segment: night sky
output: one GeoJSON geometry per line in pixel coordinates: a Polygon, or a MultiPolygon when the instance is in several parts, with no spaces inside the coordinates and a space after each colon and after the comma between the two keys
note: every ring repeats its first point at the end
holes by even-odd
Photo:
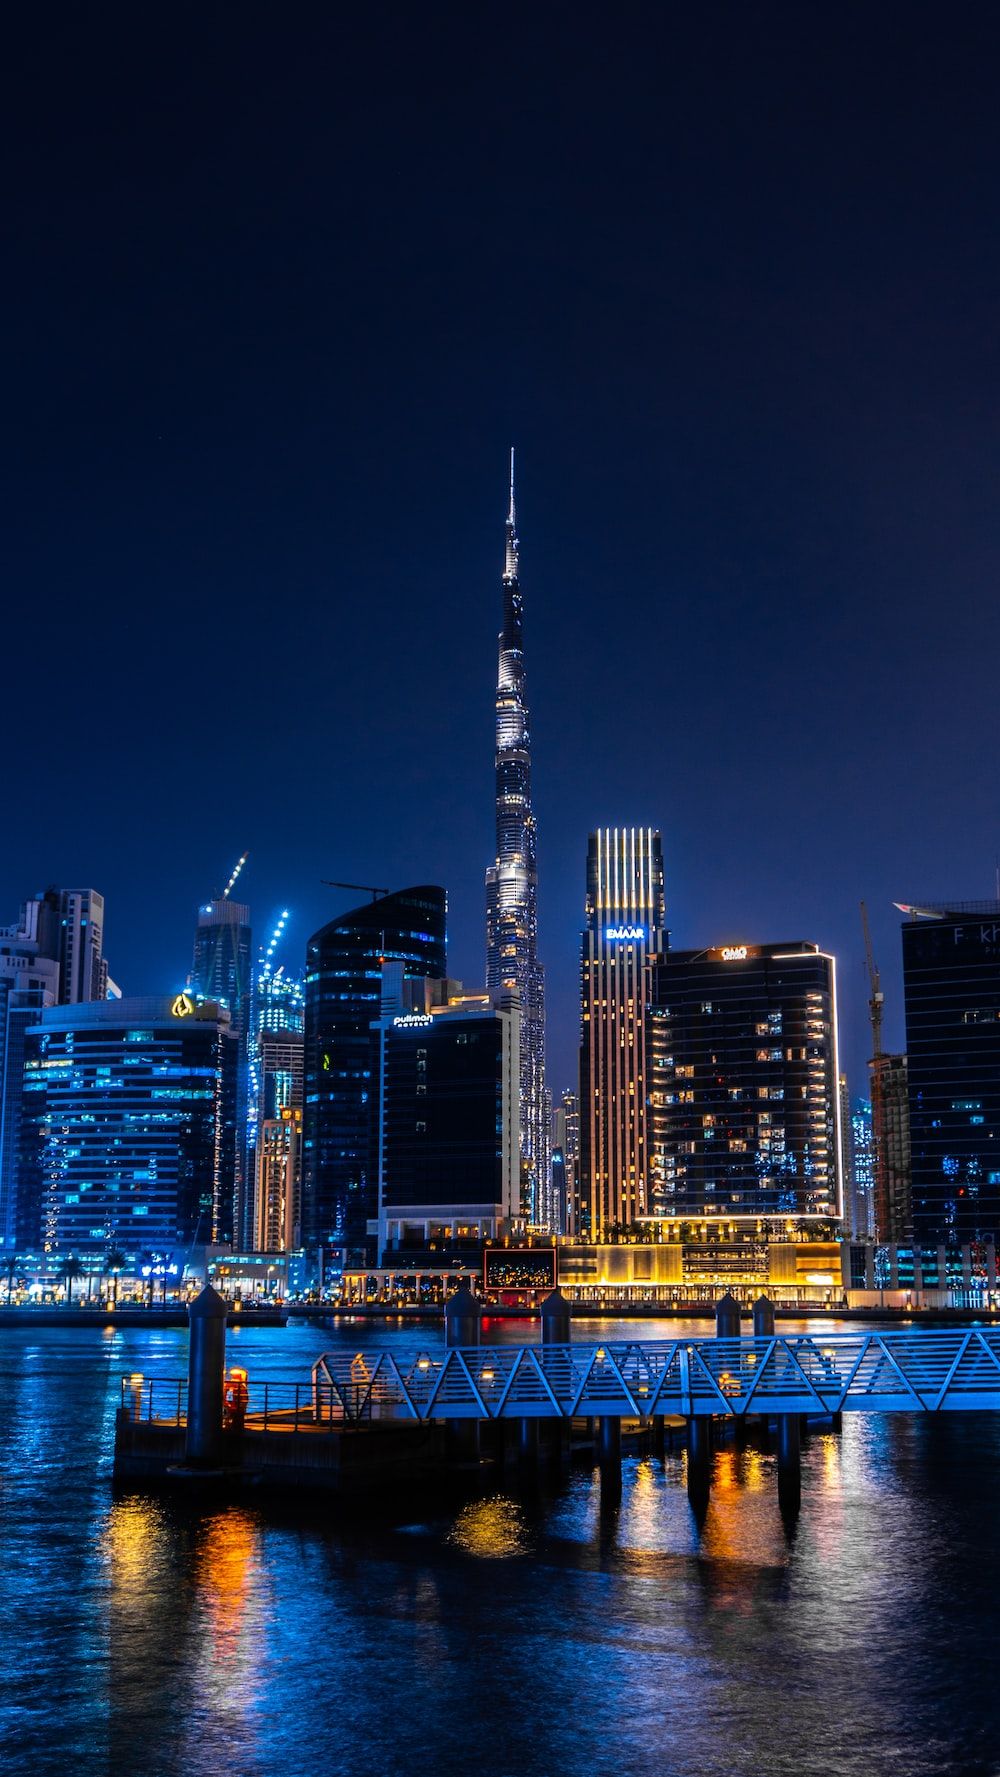
{"type": "Polygon", "coordinates": [[[577,962],[587,835],[593,824],[650,823],[662,828],[674,944],[814,937],[840,956],[846,1058],[858,1088],[867,1048],[859,898],[867,897],[888,997],[887,1039],[902,1044],[897,900],[992,894],[996,854],[1000,232],[999,13],[985,6],[541,6],[45,9],[4,40],[8,180],[3,341],[4,782],[0,922],[48,881],[103,890],[110,970],[128,993],[170,990],[187,974],[195,909],[249,847],[244,884],[260,937],[283,905],[292,909],[290,961],[316,926],[353,903],[319,878],[448,887],[452,972],[478,985],[484,970],[484,868],[493,855],[493,699],[509,445],[515,444],[553,1089],[575,1077],[577,962]]]}

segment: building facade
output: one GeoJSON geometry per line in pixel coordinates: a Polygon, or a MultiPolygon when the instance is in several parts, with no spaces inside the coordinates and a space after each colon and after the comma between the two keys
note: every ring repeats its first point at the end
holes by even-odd
{"type": "Polygon", "coordinates": [[[0,933],[0,1251],[11,1253],[17,1248],[17,1214],[20,1138],[23,1098],[25,1032],[43,1010],[59,1003],[59,966],[56,960],[41,953],[38,932],[38,902],[30,902],[23,908],[19,922],[0,933]]]}
{"type": "Polygon", "coordinates": [[[516,534],[512,451],[503,594],[503,627],[499,637],[496,705],[495,799],[496,859],[486,872],[487,919],[486,988],[496,1003],[517,994],[521,1009],[520,1082],[520,1136],[523,1207],[532,1224],[548,1227],[551,1217],[548,1159],[548,1116],[545,1091],[545,1040],[544,973],[537,954],[537,832],[531,792],[531,748],[524,659],[522,597],[519,584],[519,554],[516,534]]]}
{"type": "Polygon", "coordinates": [[[515,997],[496,1007],[487,995],[461,996],[423,1010],[396,1011],[373,1024],[372,1065],[375,1109],[375,1155],[379,1200],[379,1249],[385,1264],[392,1253],[409,1247],[425,1250],[436,1242],[475,1241],[504,1232],[520,1213],[519,1041],[521,1014],[515,997]]]}
{"type": "Polygon", "coordinates": [[[647,1006],[651,966],[666,946],[661,834],[650,828],[605,828],[590,835],[587,865],[586,930],[582,938],[581,973],[580,1144],[579,1235],[597,1241],[628,1227],[650,1211],[647,1124],[647,1006]]]}
{"type": "Polygon", "coordinates": [[[851,1238],[865,1243],[875,1238],[875,1149],[871,1099],[855,1098],[851,1110],[851,1153],[853,1172],[849,1175],[851,1180],[851,1214],[848,1220],[851,1238]]]}
{"type": "Polygon", "coordinates": [[[127,1253],[173,1250],[214,1239],[231,1197],[237,1133],[236,1075],[237,1047],[225,1009],[180,994],[166,998],[140,998],[43,1009],[25,1030],[24,1087],[17,1215],[17,1241],[22,1250],[83,1254],[119,1247],[127,1253]]]}
{"type": "Polygon", "coordinates": [[[989,901],[902,910],[911,914],[902,927],[911,1164],[913,1237],[918,1244],[960,1245],[1000,1233],[1000,995],[1000,902],[989,901]]]}
{"type": "Polygon", "coordinates": [[[834,959],[809,942],[763,945],[738,944],[704,950],[672,952],[653,963],[649,1012],[651,1157],[650,1214],[665,1217],[809,1223],[838,1221],[842,1211],[842,1151],[834,959]]]}
{"type": "Polygon", "coordinates": [[[912,1209],[908,1066],[907,1055],[881,1053],[869,1061],[874,1167],[874,1232],[879,1241],[908,1242],[912,1233],[912,1209]]]}
{"type": "Polygon", "coordinates": [[[252,1240],[253,1192],[248,1161],[248,1128],[249,1122],[252,977],[252,939],[249,907],[230,898],[228,891],[198,909],[190,984],[193,995],[228,1009],[231,1032],[237,1043],[237,1100],[239,1125],[231,1202],[220,1210],[217,1237],[246,1251],[252,1240]]]}
{"type": "Polygon", "coordinates": [[[302,1238],[315,1263],[322,1251],[324,1268],[362,1265],[374,1258],[378,1217],[377,1174],[371,1164],[372,1079],[371,1024],[381,1016],[383,971],[388,963],[398,965],[399,978],[446,976],[446,893],[440,886],[419,886],[380,897],[333,920],[308,940],[306,965],[302,1182],[302,1238]]]}

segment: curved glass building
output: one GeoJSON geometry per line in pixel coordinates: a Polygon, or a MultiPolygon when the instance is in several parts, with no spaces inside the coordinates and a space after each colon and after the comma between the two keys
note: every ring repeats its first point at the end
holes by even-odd
{"type": "Polygon", "coordinates": [[[445,977],[447,897],[441,886],[418,886],[383,896],[336,918],[308,941],[305,989],[305,1048],[302,1171],[302,1233],[305,1246],[314,1254],[322,1247],[327,1262],[359,1266],[375,1260],[376,1233],[367,1229],[377,1216],[377,1170],[370,1159],[373,1116],[370,1024],[380,1016],[384,965],[401,964],[403,977],[445,977]]]}

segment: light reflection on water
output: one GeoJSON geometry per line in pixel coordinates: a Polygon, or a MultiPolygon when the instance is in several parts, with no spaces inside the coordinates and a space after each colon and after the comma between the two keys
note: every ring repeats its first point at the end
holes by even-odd
{"type": "MultiPolygon", "coordinates": [[[[997,1773],[993,1716],[994,1642],[1000,1562],[994,1531],[1000,1416],[846,1417],[842,1436],[815,1429],[803,1443],[802,1513],[791,1522],[778,1511],[774,1453],[753,1442],[714,1453],[712,1494],[700,1516],[686,1498],[684,1453],[625,1460],[621,1504],[609,1507],[589,1466],[522,1492],[494,1477],[482,1497],[429,1507],[402,1494],[393,1524],[346,1515],[331,1502],[196,1507],[137,1495],[113,1500],[107,1477],[119,1374],[183,1372],[185,1334],[6,1331],[0,1341],[0,1472],[4,1531],[3,1740],[10,1770],[175,1773],[407,1773],[474,1757],[489,1773],[555,1776],[757,1777],[763,1773],[866,1777],[877,1771],[997,1773]]],[[[240,1334],[233,1344],[252,1375],[300,1378],[322,1348],[359,1332],[301,1328],[240,1334]]],[[[532,1328],[505,1323],[513,1338],[533,1337],[532,1328]]]]}

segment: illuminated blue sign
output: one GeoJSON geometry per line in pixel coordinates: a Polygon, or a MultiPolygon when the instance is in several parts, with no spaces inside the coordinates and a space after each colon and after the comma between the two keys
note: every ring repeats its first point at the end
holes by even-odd
{"type": "Polygon", "coordinates": [[[625,925],[606,927],[605,936],[607,940],[616,941],[643,941],[645,937],[645,928],[641,926],[625,925]]]}

